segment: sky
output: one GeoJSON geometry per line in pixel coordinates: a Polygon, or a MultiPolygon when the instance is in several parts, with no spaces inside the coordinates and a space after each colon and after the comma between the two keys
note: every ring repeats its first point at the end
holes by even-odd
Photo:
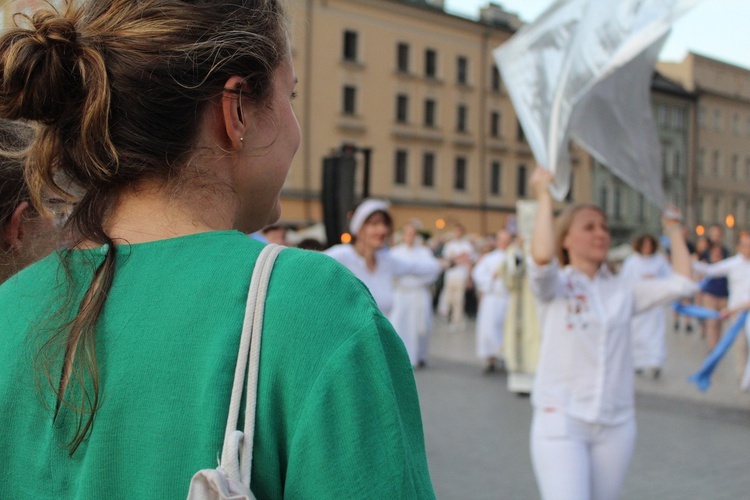
{"type": "MultiPolygon", "coordinates": [[[[687,52],[691,51],[735,65],[750,69],[750,29],[747,24],[750,19],[750,0],[702,0],[690,11],[678,20],[660,56],[660,60],[675,62],[681,61],[687,52]]],[[[555,0],[493,0],[493,3],[502,5],[504,10],[517,13],[524,22],[531,22],[548,7],[553,4],[555,0]]],[[[446,11],[469,18],[478,18],[479,9],[487,5],[490,0],[445,0],[446,11]]]]}

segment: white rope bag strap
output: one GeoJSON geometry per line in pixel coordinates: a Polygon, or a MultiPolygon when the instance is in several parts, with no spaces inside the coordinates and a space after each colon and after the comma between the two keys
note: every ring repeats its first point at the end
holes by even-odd
{"type": "Polygon", "coordinates": [[[225,472],[228,478],[239,481],[249,489],[251,474],[258,374],[265,301],[267,290],[273,266],[278,255],[285,247],[269,243],[261,252],[254,267],[249,289],[230,403],[220,465],[225,472]],[[244,432],[238,430],[237,425],[245,376],[247,367],[247,375],[244,432]]]}

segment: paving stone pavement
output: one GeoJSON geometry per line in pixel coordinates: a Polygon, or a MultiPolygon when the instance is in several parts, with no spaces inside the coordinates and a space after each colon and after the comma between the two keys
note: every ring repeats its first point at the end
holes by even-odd
{"type": "MultiPolygon", "coordinates": [[[[750,396],[737,388],[733,355],[721,362],[708,392],[702,393],[686,381],[687,376],[698,368],[707,353],[699,334],[674,333],[670,328],[667,339],[669,355],[661,377],[656,381],[641,377],[637,380],[636,399],[638,434],[635,452],[623,493],[623,499],[750,499],[750,396]]],[[[474,324],[469,320],[463,328],[455,329],[438,320],[433,338],[428,368],[415,371],[422,409],[428,458],[435,491],[439,499],[517,499],[521,500],[538,498],[529,456],[528,441],[531,413],[529,398],[516,395],[506,390],[505,375],[483,375],[481,362],[474,357],[474,324]]]]}

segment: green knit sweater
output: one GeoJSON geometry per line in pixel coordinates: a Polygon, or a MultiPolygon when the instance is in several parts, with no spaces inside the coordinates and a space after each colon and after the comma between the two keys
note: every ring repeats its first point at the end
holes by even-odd
{"type": "MultiPolygon", "coordinates": [[[[72,312],[65,300],[78,305],[103,255],[99,249],[73,252],[67,272],[56,253],[23,271],[0,287],[0,460],[0,498],[185,498],[192,475],[199,469],[216,467],[222,443],[250,275],[262,245],[235,231],[205,233],[148,243],[118,246],[115,279],[96,329],[96,349],[102,402],[91,433],[71,458],[66,447],[75,430],[76,414],[64,407],[53,424],[54,395],[34,361],[41,345],[60,322],[59,308],[72,312]]],[[[278,259],[269,285],[262,342],[251,488],[259,499],[434,498],[426,460],[420,413],[413,375],[404,347],[362,283],[328,256],[287,248],[278,259]]],[[[53,384],[60,379],[60,352],[50,378],[53,384]]]]}

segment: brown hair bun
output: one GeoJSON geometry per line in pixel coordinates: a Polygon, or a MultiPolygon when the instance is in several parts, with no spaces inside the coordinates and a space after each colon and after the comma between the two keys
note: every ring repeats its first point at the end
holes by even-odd
{"type": "Polygon", "coordinates": [[[78,38],[74,24],[69,20],[50,10],[40,10],[32,16],[18,15],[14,18],[21,29],[17,30],[13,36],[4,38],[0,51],[0,72],[3,78],[3,84],[0,88],[0,113],[7,118],[32,120],[44,123],[54,123],[70,111],[71,100],[81,94],[81,79],[77,68],[78,38]],[[20,23],[24,18],[29,23],[20,23]]]}

